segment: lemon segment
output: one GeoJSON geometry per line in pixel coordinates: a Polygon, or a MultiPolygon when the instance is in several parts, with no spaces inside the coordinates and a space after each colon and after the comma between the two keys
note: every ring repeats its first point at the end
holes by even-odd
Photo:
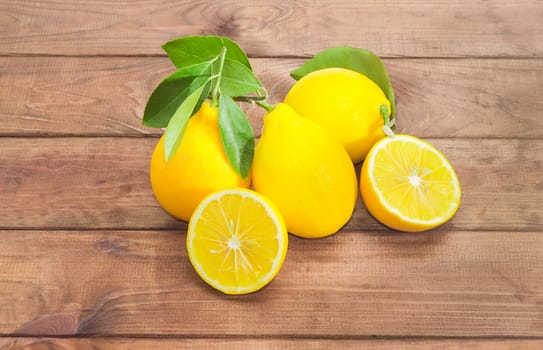
{"type": "Polygon", "coordinates": [[[248,189],[232,189],[215,192],[204,199],[196,209],[190,221],[187,236],[187,251],[191,263],[200,277],[212,287],[226,294],[244,294],[256,291],[268,284],[278,273],[285,258],[288,244],[288,234],[283,218],[272,202],[262,195],[248,189]]]}
{"type": "Polygon", "coordinates": [[[369,212],[380,222],[394,229],[410,232],[424,231],[438,226],[449,220],[456,212],[460,203],[461,191],[458,178],[453,168],[445,156],[429,143],[409,135],[397,135],[391,138],[386,138],[378,142],[370,151],[362,167],[360,188],[363,200],[369,212]]]}

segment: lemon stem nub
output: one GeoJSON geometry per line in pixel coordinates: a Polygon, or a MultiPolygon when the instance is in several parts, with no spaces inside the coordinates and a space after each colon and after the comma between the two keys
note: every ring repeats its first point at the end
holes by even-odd
{"type": "Polygon", "coordinates": [[[267,111],[270,112],[275,106],[264,101],[255,101],[256,104],[263,108],[267,111]]]}
{"type": "Polygon", "coordinates": [[[393,129],[392,131],[392,127],[394,124],[394,120],[390,118],[389,113],[388,107],[384,104],[383,103],[380,107],[380,113],[384,120],[383,131],[386,135],[390,137],[394,137],[395,135],[393,129]]]}

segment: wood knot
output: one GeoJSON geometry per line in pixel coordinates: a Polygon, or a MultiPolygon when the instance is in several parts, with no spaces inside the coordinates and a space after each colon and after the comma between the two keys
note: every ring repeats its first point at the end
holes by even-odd
{"type": "Polygon", "coordinates": [[[18,328],[15,332],[18,336],[36,336],[45,335],[50,336],[59,335],[76,335],[79,325],[78,318],[72,314],[53,314],[51,315],[47,315],[31,321],[18,328]]]}
{"type": "Polygon", "coordinates": [[[102,238],[97,241],[95,245],[97,249],[116,256],[121,256],[125,255],[127,251],[129,246],[129,242],[125,239],[116,238],[114,239],[102,238]]]}
{"type": "Polygon", "coordinates": [[[224,20],[217,26],[216,31],[217,35],[227,37],[233,40],[237,35],[239,31],[239,27],[236,22],[235,18],[233,16],[229,18],[224,20]]]}

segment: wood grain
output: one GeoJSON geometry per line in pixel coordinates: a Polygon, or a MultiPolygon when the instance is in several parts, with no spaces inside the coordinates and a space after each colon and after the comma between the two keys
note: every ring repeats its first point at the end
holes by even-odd
{"type": "Polygon", "coordinates": [[[285,340],[281,339],[246,339],[240,340],[218,339],[188,339],[184,338],[172,339],[102,339],[88,338],[84,339],[78,338],[59,339],[37,338],[5,338],[0,340],[0,350],[118,350],[155,349],[159,350],[170,349],[189,348],[195,350],[203,350],[226,349],[234,350],[247,349],[258,349],[262,350],[273,349],[296,350],[300,349],[315,350],[342,349],[414,350],[433,350],[437,349],[452,350],[478,350],[483,349],[506,350],[540,350],[543,346],[543,341],[539,340],[454,340],[450,339],[442,340],[346,340],[336,339],[332,340],[296,339],[285,340]]]}
{"type": "MultiPolygon", "coordinates": [[[[141,121],[146,101],[157,84],[172,71],[172,66],[166,58],[150,57],[99,57],[0,57],[0,136],[68,135],[73,136],[143,136],[160,134],[162,130],[143,127],[141,121]]],[[[473,59],[452,60],[446,59],[386,59],[386,63],[397,97],[399,130],[422,137],[529,138],[543,138],[543,108],[541,82],[543,78],[543,60],[473,59]]],[[[270,92],[272,103],[280,102],[294,82],[289,76],[290,71],[305,61],[298,59],[251,59],[257,74],[270,92]]],[[[261,132],[264,112],[260,109],[245,106],[257,135],[261,132]]]]}
{"type": "MultiPolygon", "coordinates": [[[[154,199],[150,186],[148,169],[152,151],[157,142],[157,138],[0,138],[0,213],[0,228],[98,228],[141,229],[186,228],[185,224],[167,215],[154,199]]],[[[447,156],[458,173],[463,191],[462,203],[456,216],[441,229],[486,230],[543,230],[543,219],[540,204],[543,199],[543,187],[541,177],[543,170],[543,140],[528,140],[428,139],[447,156]]],[[[370,217],[360,200],[346,230],[381,230],[386,229],[370,217]]]]}
{"type": "Polygon", "coordinates": [[[463,337],[543,337],[543,235],[539,232],[470,232],[456,231],[413,234],[362,232],[345,232],[322,240],[306,240],[290,237],[287,257],[280,273],[271,284],[259,292],[241,297],[223,295],[209,287],[197,277],[188,260],[184,244],[185,234],[176,231],[0,231],[0,263],[0,334],[10,336],[102,336],[141,337],[157,335],[200,337],[297,337],[344,338],[408,336],[463,337]]]}
{"type": "MultiPolygon", "coordinates": [[[[543,349],[543,118],[543,2],[539,0],[378,1],[260,0],[115,1],[111,0],[1,0],[0,9],[0,350],[9,349],[303,349],[543,349]],[[148,168],[151,153],[162,131],[140,125],[145,103],[158,82],[174,70],[159,45],[178,36],[220,34],[236,40],[248,52],[257,74],[270,92],[271,102],[280,102],[294,82],[287,73],[317,52],[330,46],[347,45],[369,49],[384,58],[397,98],[399,131],[426,138],[444,152],[459,173],[463,194],[460,210],[448,224],[427,233],[409,234],[390,231],[370,217],[360,200],[350,222],[339,234],[320,240],[303,240],[290,235],[286,262],[276,279],[260,292],[241,297],[225,296],[206,285],[193,271],[184,248],[186,224],[169,217],[157,204],[150,189],[148,168]]],[[[246,110],[258,136],[262,127],[263,112],[252,106],[246,110]]]]}
{"type": "Polygon", "coordinates": [[[442,57],[486,56],[541,57],[543,53],[543,29],[539,24],[543,14],[543,6],[539,0],[495,0],[491,2],[480,0],[438,1],[428,2],[424,0],[403,1],[398,0],[355,2],[351,1],[285,0],[271,2],[266,0],[186,1],[155,2],[151,1],[76,0],[70,1],[42,0],[38,2],[29,0],[5,0],[0,3],[0,49],[0,54],[122,55],[162,54],[160,44],[177,37],[198,34],[215,34],[228,36],[237,41],[252,56],[308,56],[330,46],[347,45],[369,49],[382,56],[442,57]]]}

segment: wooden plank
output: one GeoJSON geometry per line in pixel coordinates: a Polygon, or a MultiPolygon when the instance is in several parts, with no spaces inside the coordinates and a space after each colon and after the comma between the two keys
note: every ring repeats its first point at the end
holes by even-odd
{"type": "Polygon", "coordinates": [[[449,339],[443,340],[348,340],[336,339],[332,340],[296,339],[244,339],[240,340],[218,339],[188,339],[184,338],[170,339],[110,339],[76,338],[61,339],[47,338],[5,338],[0,340],[0,350],[8,350],[117,350],[152,349],[162,350],[169,349],[189,348],[195,350],[229,349],[233,350],[246,349],[273,349],[296,350],[303,348],[309,350],[340,349],[369,349],[392,350],[431,350],[435,349],[456,350],[473,350],[484,349],[507,350],[540,350],[543,346],[543,341],[539,340],[453,340],[449,339]]]}
{"type": "MultiPolygon", "coordinates": [[[[0,138],[0,219],[0,228],[102,228],[137,229],[186,228],[185,224],[172,218],[161,209],[155,200],[150,187],[148,169],[152,151],[157,138],[105,138],[0,138]]],[[[542,230],[543,218],[540,205],[543,199],[541,176],[543,172],[543,140],[527,140],[428,139],[448,157],[458,173],[463,191],[462,203],[456,216],[441,229],[486,230],[542,230]]],[[[353,230],[381,230],[385,228],[371,218],[360,201],[347,228],[353,230]]]]}
{"type": "Polygon", "coordinates": [[[29,0],[5,0],[0,3],[1,22],[0,53],[7,54],[120,55],[162,54],[160,44],[183,35],[210,34],[226,35],[239,42],[249,54],[259,56],[311,55],[329,46],[346,45],[366,48],[385,56],[447,57],[456,56],[541,56],[543,52],[543,28],[538,24],[543,16],[543,6],[539,0],[521,0],[513,2],[506,0],[482,1],[462,0],[453,2],[444,0],[429,2],[422,0],[405,1],[391,0],[384,2],[354,2],[350,0],[327,2],[313,0],[303,1],[282,0],[271,3],[265,0],[155,2],[151,1],[125,2],[111,1],[67,1],[44,0],[37,2],[29,0]]]}
{"type": "Polygon", "coordinates": [[[543,337],[543,235],[539,232],[473,232],[451,231],[438,234],[410,234],[363,232],[347,232],[321,240],[306,240],[290,237],[287,258],[277,278],[260,292],[244,296],[226,296],[212,289],[199,279],[188,261],[184,243],[185,235],[177,231],[0,231],[1,246],[0,255],[0,334],[7,336],[103,336],[142,337],[163,335],[185,337],[295,337],[346,338],[407,336],[412,337],[543,337]]]}
{"type": "MultiPolygon", "coordinates": [[[[172,66],[166,58],[156,57],[133,58],[77,57],[0,57],[0,135],[9,136],[28,135],[134,136],[159,135],[161,130],[142,127],[141,120],[146,101],[157,84],[172,71],[172,66]]],[[[462,60],[430,59],[387,59],[385,62],[397,95],[399,130],[424,137],[492,137],[543,138],[543,109],[541,83],[543,79],[543,60],[470,59],[462,60]]],[[[252,59],[256,72],[270,92],[271,101],[275,103],[282,100],[294,82],[289,76],[290,71],[305,61],[298,59],[252,59]]],[[[260,109],[245,106],[257,134],[261,131],[264,112],[260,109]]]]}

